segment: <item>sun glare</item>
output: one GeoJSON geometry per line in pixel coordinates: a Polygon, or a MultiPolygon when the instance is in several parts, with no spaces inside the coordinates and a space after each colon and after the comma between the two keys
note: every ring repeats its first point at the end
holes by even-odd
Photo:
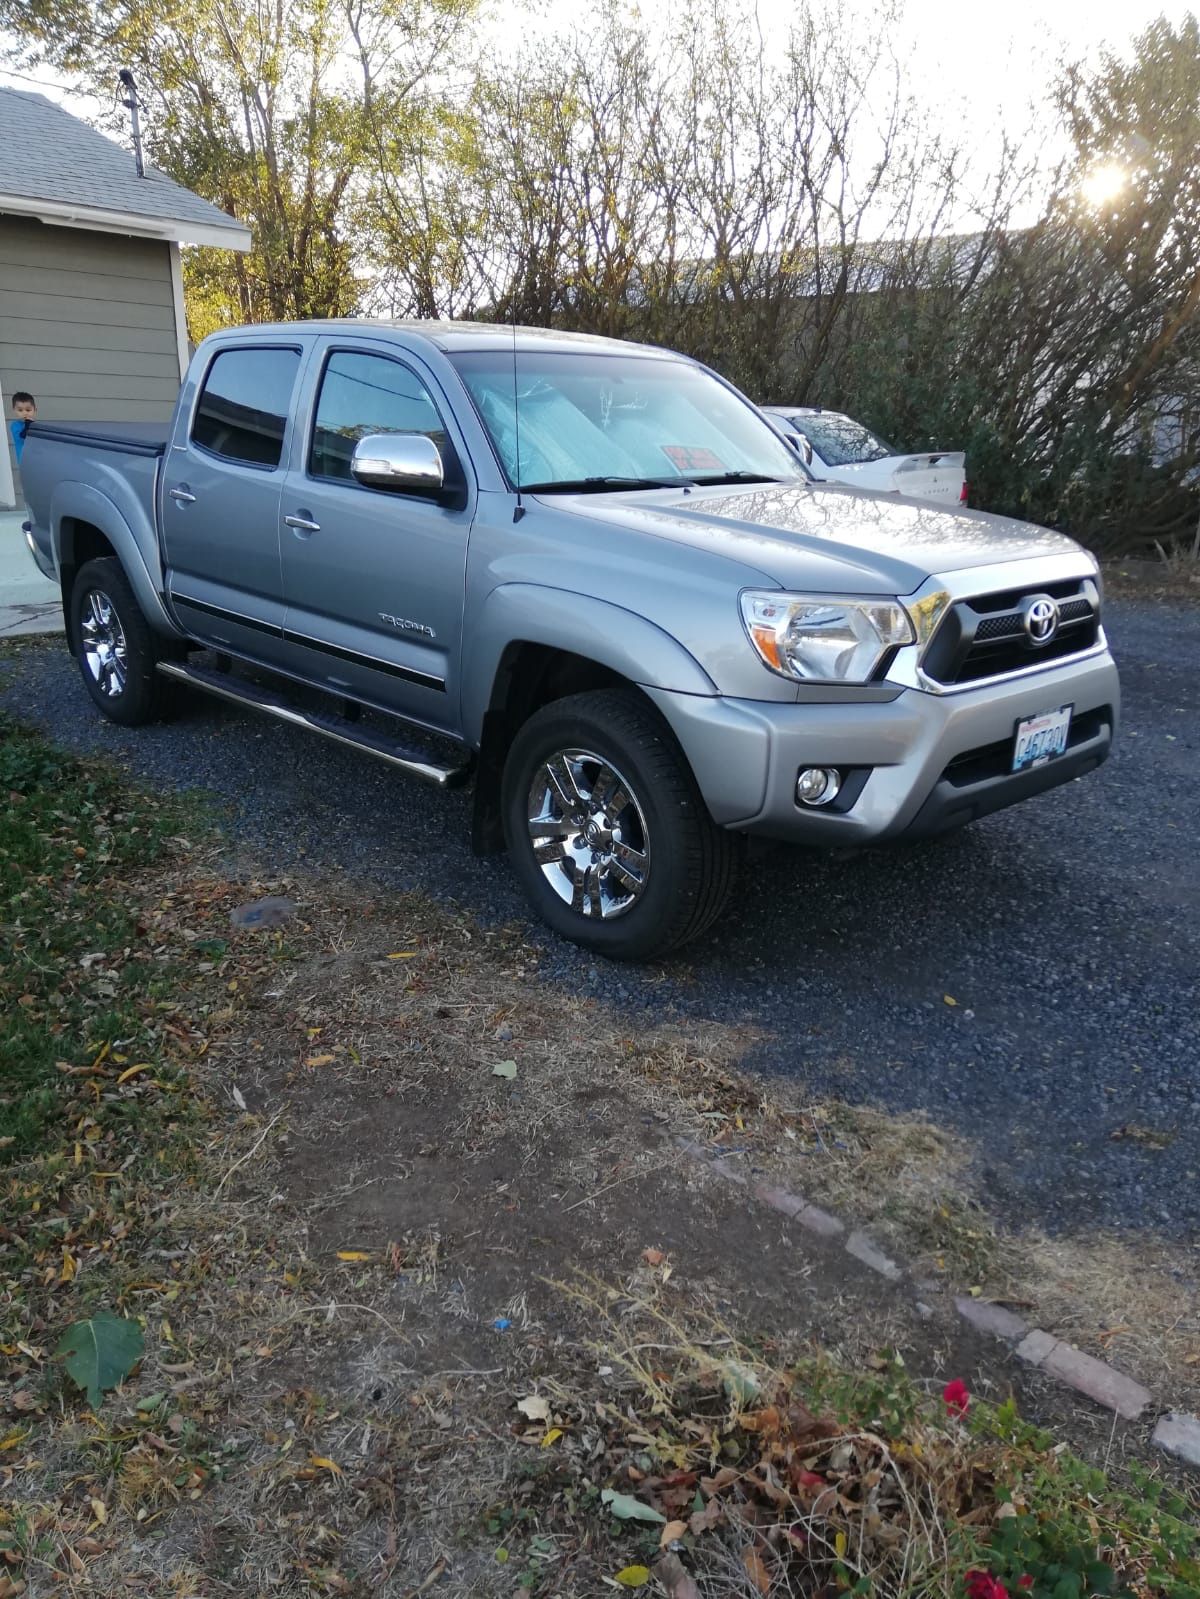
{"type": "Polygon", "coordinates": [[[1116,200],[1126,187],[1128,176],[1124,168],[1116,164],[1106,164],[1095,168],[1085,176],[1081,184],[1081,193],[1088,204],[1098,207],[1116,200]]]}

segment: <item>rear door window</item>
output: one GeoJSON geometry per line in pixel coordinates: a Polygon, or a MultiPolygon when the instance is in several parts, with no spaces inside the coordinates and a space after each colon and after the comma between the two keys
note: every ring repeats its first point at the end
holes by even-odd
{"type": "Polygon", "coordinates": [[[236,348],[219,351],[208,370],[194,415],[191,434],[191,442],[227,459],[264,468],[277,468],[281,459],[284,436],[300,361],[299,350],[286,348],[236,348]]]}

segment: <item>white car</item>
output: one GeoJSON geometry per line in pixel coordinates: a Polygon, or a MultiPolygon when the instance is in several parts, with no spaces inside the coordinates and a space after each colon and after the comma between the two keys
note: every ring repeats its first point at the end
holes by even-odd
{"type": "Polygon", "coordinates": [[[843,414],[814,407],[765,406],[763,410],[777,430],[794,445],[817,477],[856,488],[895,492],[911,498],[939,504],[966,505],[968,496],[964,452],[936,451],[902,455],[860,423],[843,414]]]}

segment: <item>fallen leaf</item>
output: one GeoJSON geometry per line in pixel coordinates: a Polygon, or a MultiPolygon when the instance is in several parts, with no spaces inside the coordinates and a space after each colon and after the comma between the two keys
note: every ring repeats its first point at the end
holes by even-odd
{"type": "Polygon", "coordinates": [[[749,1546],[743,1551],[742,1562],[747,1575],[759,1593],[763,1595],[769,1594],[771,1586],[771,1576],[754,1546],[749,1546]]]}
{"type": "Polygon", "coordinates": [[[953,997],[948,994],[943,994],[943,1003],[951,1007],[955,1007],[958,1005],[958,1001],[953,997]]]}
{"type": "Polygon", "coordinates": [[[306,1059],[305,1063],[309,1068],[324,1066],[333,1062],[335,1057],[331,1052],[311,1056],[306,1059]]]}
{"type": "Polygon", "coordinates": [[[667,1523],[664,1527],[660,1536],[660,1547],[664,1548],[682,1538],[687,1531],[687,1523],[681,1520],[675,1520],[667,1523]]]}
{"type": "Polygon", "coordinates": [[[839,1559],[845,1555],[848,1545],[847,1534],[843,1531],[838,1531],[835,1535],[835,1550],[839,1559]]]}
{"type": "Polygon", "coordinates": [[[662,1250],[652,1247],[648,1247],[642,1251],[641,1259],[648,1265],[655,1268],[663,1264],[666,1257],[662,1250]]]}
{"type": "Polygon", "coordinates": [[[60,1340],[55,1352],[64,1362],[68,1373],[77,1386],[85,1390],[89,1405],[94,1409],[99,1408],[104,1391],[114,1388],[131,1372],[143,1353],[144,1341],[141,1327],[136,1321],[118,1317],[107,1311],[100,1311],[92,1319],[72,1325],[60,1340]]]}
{"type": "Polygon", "coordinates": [[[312,1454],[308,1457],[311,1464],[338,1476],[343,1475],[342,1468],[329,1458],[312,1454]]]}
{"type": "Polygon", "coordinates": [[[698,1536],[716,1525],[723,1519],[724,1509],[720,1501],[713,1497],[707,1502],[702,1510],[693,1513],[689,1519],[689,1529],[694,1536],[698,1536]]]}
{"type": "Polygon", "coordinates": [[[622,1586],[629,1588],[639,1588],[643,1586],[650,1580],[650,1569],[642,1565],[631,1565],[624,1568],[616,1574],[615,1581],[622,1586]]]}
{"type": "Polygon", "coordinates": [[[231,1091],[231,1096],[239,1109],[246,1112],[247,1106],[246,1101],[242,1093],[238,1087],[234,1085],[231,1091]]]}
{"type": "Polygon", "coordinates": [[[153,1063],[145,1062],[128,1067],[125,1071],[121,1072],[116,1081],[118,1086],[129,1080],[134,1076],[144,1071],[153,1070],[153,1063]]]}
{"type": "Polygon", "coordinates": [[[540,1447],[545,1448],[551,1446],[563,1436],[563,1429],[555,1427],[547,1431],[541,1441],[540,1447]]]}
{"type": "Polygon", "coordinates": [[[371,1253],[363,1250],[348,1249],[337,1251],[336,1258],[347,1262],[367,1261],[372,1258],[371,1253]]]}
{"type": "Polygon", "coordinates": [[[390,960],[405,960],[415,958],[417,952],[413,951],[390,952],[387,957],[390,960]]]}
{"type": "Polygon", "coordinates": [[[90,1506],[96,1521],[102,1525],[106,1524],[108,1517],[108,1511],[106,1506],[103,1501],[94,1497],[90,1499],[90,1506]]]}
{"type": "Polygon", "coordinates": [[[611,1489],[604,1489],[601,1495],[602,1502],[608,1506],[615,1517],[621,1520],[636,1520],[665,1525],[667,1518],[661,1512],[630,1495],[619,1493],[611,1489]]]}
{"type": "Polygon", "coordinates": [[[550,1410],[549,1401],[542,1396],[532,1395],[517,1402],[517,1407],[530,1421],[548,1421],[550,1417],[550,1410]]]}
{"type": "Polygon", "coordinates": [[[517,1074],[517,1063],[513,1060],[507,1060],[495,1064],[491,1075],[505,1079],[514,1079],[517,1074]]]}
{"type": "Polygon", "coordinates": [[[699,1588],[683,1566],[677,1555],[667,1553],[656,1562],[654,1573],[664,1588],[669,1599],[702,1599],[699,1588]]]}
{"type": "Polygon", "coordinates": [[[68,1248],[64,1245],[62,1251],[62,1264],[60,1276],[60,1281],[64,1283],[72,1281],[76,1275],[77,1265],[68,1248]]]}
{"type": "Polygon", "coordinates": [[[731,1361],[726,1363],[722,1369],[722,1379],[726,1392],[741,1405],[747,1405],[757,1397],[760,1391],[760,1383],[754,1372],[748,1367],[740,1363],[731,1361]]]}

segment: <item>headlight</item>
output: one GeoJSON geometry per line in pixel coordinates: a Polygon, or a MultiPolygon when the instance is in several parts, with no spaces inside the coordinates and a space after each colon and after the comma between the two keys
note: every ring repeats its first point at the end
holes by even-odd
{"type": "Polygon", "coordinates": [[[762,660],[776,673],[802,681],[864,683],[871,679],[884,656],[894,647],[913,643],[916,637],[909,615],[899,601],[798,595],[776,592],[745,591],[740,597],[743,623],[762,660]]]}

